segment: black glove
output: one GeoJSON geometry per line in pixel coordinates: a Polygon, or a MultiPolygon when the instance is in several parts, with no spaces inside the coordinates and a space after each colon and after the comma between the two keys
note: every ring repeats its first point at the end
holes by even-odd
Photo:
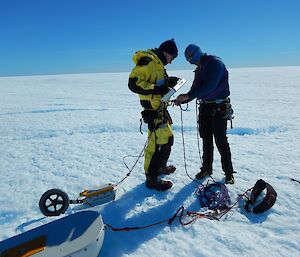
{"type": "Polygon", "coordinates": [[[166,83],[164,86],[160,87],[161,91],[160,92],[161,96],[163,96],[168,93],[170,89],[167,85],[166,83]]]}
{"type": "Polygon", "coordinates": [[[167,83],[166,83],[168,87],[173,88],[177,83],[180,78],[172,76],[171,76],[167,78],[167,83]]]}

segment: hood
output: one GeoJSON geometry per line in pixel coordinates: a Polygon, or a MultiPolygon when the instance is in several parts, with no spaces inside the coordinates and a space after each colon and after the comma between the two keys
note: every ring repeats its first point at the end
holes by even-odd
{"type": "Polygon", "coordinates": [[[150,50],[142,51],[138,51],[133,55],[132,59],[135,64],[137,64],[140,59],[144,57],[147,57],[154,61],[154,62],[158,63],[162,62],[161,61],[158,57],[154,52],[153,50],[149,49],[150,50]]]}

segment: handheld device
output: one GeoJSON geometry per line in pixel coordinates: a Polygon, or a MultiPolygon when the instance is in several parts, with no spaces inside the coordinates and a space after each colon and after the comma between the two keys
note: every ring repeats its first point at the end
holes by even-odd
{"type": "Polygon", "coordinates": [[[165,103],[169,102],[170,99],[172,95],[176,93],[186,82],[186,79],[182,78],[180,79],[179,79],[174,87],[170,89],[170,91],[161,98],[161,101],[165,103]]]}

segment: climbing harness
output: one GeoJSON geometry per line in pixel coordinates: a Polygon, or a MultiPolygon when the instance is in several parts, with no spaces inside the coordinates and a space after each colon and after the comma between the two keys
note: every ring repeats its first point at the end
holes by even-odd
{"type": "Polygon", "coordinates": [[[234,119],[234,114],[233,116],[234,110],[233,112],[232,106],[230,102],[230,98],[229,97],[227,102],[226,100],[225,107],[225,115],[221,118],[226,119],[230,121],[231,130],[233,128],[233,124],[232,120],[234,119]]]}
{"type": "Polygon", "coordinates": [[[213,183],[208,183],[205,185],[199,185],[196,190],[195,193],[197,195],[200,202],[201,208],[205,207],[210,210],[217,211],[227,209],[231,205],[231,201],[228,190],[225,184],[219,183],[220,182],[215,182],[213,183]]]}
{"type": "Polygon", "coordinates": [[[226,120],[229,120],[231,125],[231,128],[233,128],[233,126],[232,121],[234,117],[233,114],[234,113],[232,107],[229,96],[228,97],[224,99],[208,100],[198,100],[199,102],[199,106],[200,110],[202,108],[206,110],[205,112],[209,114],[211,116],[221,115],[222,118],[226,120]]]}
{"type": "Polygon", "coordinates": [[[266,211],[271,208],[274,204],[276,200],[277,196],[277,194],[273,187],[268,183],[261,179],[259,179],[251,190],[250,196],[245,196],[246,198],[246,203],[244,207],[247,212],[251,212],[255,214],[261,213],[266,211]],[[266,188],[266,193],[262,200],[258,202],[258,198],[262,193],[266,188]]]}
{"type": "Polygon", "coordinates": [[[141,128],[142,128],[142,124],[143,122],[147,124],[148,124],[148,129],[151,131],[155,130],[159,125],[154,123],[155,119],[158,119],[160,115],[160,111],[158,110],[148,109],[144,109],[141,113],[140,126],[140,130],[141,134],[143,134],[141,128]]]}

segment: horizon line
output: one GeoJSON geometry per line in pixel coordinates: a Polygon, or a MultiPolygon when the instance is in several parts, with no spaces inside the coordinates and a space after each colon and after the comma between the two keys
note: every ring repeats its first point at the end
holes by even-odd
{"type": "MultiPolygon", "coordinates": [[[[77,72],[72,72],[44,73],[35,73],[31,74],[7,75],[0,75],[0,78],[4,78],[21,77],[25,77],[44,76],[51,76],[70,75],[76,75],[93,74],[97,74],[124,73],[129,73],[132,71],[130,70],[128,71],[105,71],[77,72]]],[[[234,69],[246,69],[265,68],[275,68],[294,67],[300,67],[300,65],[283,65],[285,66],[279,65],[274,65],[272,66],[255,66],[235,67],[228,67],[229,70],[234,69]]],[[[180,69],[176,68],[178,69],[172,69],[168,70],[168,72],[179,71],[189,71],[194,69],[180,69]]]]}

